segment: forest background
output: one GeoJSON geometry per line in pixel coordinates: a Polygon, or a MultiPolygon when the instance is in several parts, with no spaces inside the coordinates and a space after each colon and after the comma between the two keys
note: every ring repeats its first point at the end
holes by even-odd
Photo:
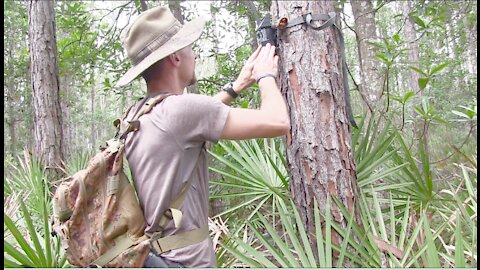
{"type": "MultiPolygon", "coordinates": [[[[358,213],[351,213],[334,197],[313,206],[314,226],[306,229],[292,199],[289,166],[284,155],[288,146],[283,138],[219,143],[211,146],[210,230],[215,246],[219,267],[249,266],[256,267],[476,267],[477,263],[477,69],[477,1],[366,1],[334,1],[345,43],[352,109],[359,128],[351,128],[358,187],[358,213]],[[343,219],[339,221],[333,208],[341,211],[343,219]]],[[[120,32],[144,9],[168,4],[181,21],[201,16],[208,20],[205,32],[193,48],[199,56],[197,66],[199,82],[187,91],[213,96],[226,83],[235,79],[244,61],[256,47],[255,23],[271,9],[272,1],[58,1],[54,3],[55,16],[60,113],[55,116],[62,119],[64,176],[85,168],[89,158],[103,142],[115,135],[113,121],[145,93],[144,83],[140,80],[125,88],[117,89],[112,86],[130,65],[119,39],[120,32]]],[[[51,192],[60,177],[47,174],[48,168],[34,153],[36,125],[32,103],[37,99],[32,90],[27,3],[23,1],[4,1],[4,267],[68,267],[58,238],[51,236],[51,192]]],[[[259,103],[258,89],[254,86],[235,101],[234,106],[257,107],[259,103]]]]}

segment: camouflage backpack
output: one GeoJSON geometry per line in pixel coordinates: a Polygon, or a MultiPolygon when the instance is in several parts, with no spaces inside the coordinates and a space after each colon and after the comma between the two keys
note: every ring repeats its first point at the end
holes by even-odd
{"type": "MultiPolygon", "coordinates": [[[[148,112],[169,94],[147,99],[130,121],[124,121],[132,107],[127,111],[122,119],[117,119],[114,123],[118,131],[116,137],[106,142],[106,147],[92,158],[86,168],[65,179],[56,189],[53,199],[54,214],[53,221],[53,231],[60,236],[67,259],[74,266],[86,267],[90,266],[111,267],[143,267],[146,257],[152,248],[159,254],[174,249],[184,247],[201,241],[208,237],[208,226],[176,235],[162,237],[161,231],[154,234],[149,238],[144,235],[145,219],[134,189],[128,180],[123,170],[124,142],[127,134],[140,128],[139,117],[148,112]]],[[[160,228],[164,228],[173,219],[177,227],[180,223],[182,215],[178,209],[191,183],[190,178],[160,220],[160,228]]]]}

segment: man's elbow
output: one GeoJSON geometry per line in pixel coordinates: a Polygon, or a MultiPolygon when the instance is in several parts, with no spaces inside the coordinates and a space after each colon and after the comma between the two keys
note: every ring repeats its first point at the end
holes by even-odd
{"type": "Polygon", "coordinates": [[[276,132],[275,136],[282,136],[288,134],[290,131],[291,125],[290,127],[290,122],[288,118],[284,119],[283,119],[277,122],[277,124],[275,128],[276,132]]]}
{"type": "Polygon", "coordinates": [[[283,122],[282,120],[282,135],[285,135],[289,133],[291,128],[290,123],[290,121],[287,117],[283,122]]]}

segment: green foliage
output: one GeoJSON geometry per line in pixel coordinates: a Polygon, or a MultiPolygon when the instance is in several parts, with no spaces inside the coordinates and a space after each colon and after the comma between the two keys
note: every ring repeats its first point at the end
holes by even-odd
{"type": "Polygon", "coordinates": [[[89,152],[76,152],[70,159],[65,166],[65,169],[66,175],[72,175],[79,171],[84,169],[87,168],[88,163],[90,158],[93,157],[93,154],[89,152]]]}
{"type": "Polygon", "coordinates": [[[60,245],[60,239],[55,236],[51,237],[52,229],[49,219],[52,214],[52,210],[50,190],[50,185],[44,174],[44,169],[36,159],[25,152],[24,156],[24,160],[19,159],[20,166],[9,163],[16,172],[13,179],[6,178],[4,183],[8,183],[8,188],[11,193],[4,193],[4,227],[5,231],[4,244],[4,267],[26,267],[57,268],[66,266],[66,259],[60,245]]]}
{"type": "Polygon", "coordinates": [[[10,174],[4,178],[4,184],[10,192],[6,194],[11,195],[16,193],[29,194],[28,199],[24,200],[30,212],[34,213],[35,217],[43,215],[43,204],[46,203],[49,208],[51,206],[48,192],[46,190],[46,185],[48,188],[48,183],[44,173],[44,169],[40,162],[31,155],[28,151],[24,150],[23,157],[18,157],[16,161],[7,160],[5,168],[10,174]]]}
{"type": "Polygon", "coordinates": [[[317,203],[315,201],[315,230],[316,248],[312,247],[308,241],[307,234],[293,202],[287,203],[285,207],[281,207],[275,215],[279,215],[280,219],[279,223],[272,222],[272,217],[266,217],[259,213],[256,217],[261,223],[248,222],[247,237],[239,237],[233,234],[221,245],[244,266],[253,267],[285,267],[292,268],[307,267],[311,268],[324,267],[343,267],[344,260],[348,260],[350,264],[359,267],[375,268],[382,267],[402,268],[409,267],[451,267],[457,265],[468,265],[465,261],[473,261],[476,265],[476,256],[465,249],[460,247],[468,240],[459,231],[458,226],[454,233],[456,239],[451,243],[447,244],[442,238],[448,231],[448,220],[441,221],[439,226],[431,224],[425,211],[421,210],[418,218],[415,212],[410,211],[411,207],[409,202],[398,207],[390,192],[390,198],[383,209],[376,192],[371,189],[369,193],[361,192],[359,196],[360,223],[354,222],[354,214],[347,210],[340,201],[334,198],[335,205],[340,208],[348,221],[346,229],[334,221],[327,210],[332,208],[327,197],[326,213],[319,213],[317,203]],[[331,241],[333,231],[342,237],[342,243],[338,246],[331,241]],[[451,244],[455,245],[455,255],[451,256],[451,244]],[[331,254],[334,250],[338,252],[335,262],[331,254]],[[469,254],[468,259],[464,255],[469,254]]]}
{"type": "Polygon", "coordinates": [[[20,219],[15,221],[4,212],[4,226],[6,226],[6,239],[4,239],[4,267],[8,268],[12,267],[16,268],[23,267],[48,268],[57,268],[66,266],[66,259],[60,247],[60,240],[56,237],[51,237],[52,230],[48,220],[51,211],[48,210],[46,201],[41,205],[42,209],[42,226],[40,229],[35,227],[31,218],[31,214],[27,209],[22,199],[19,198],[18,202],[21,208],[20,219]],[[29,236],[25,236],[25,228],[29,236]],[[12,236],[15,240],[15,242],[11,239],[12,236]],[[24,222],[24,225],[19,225],[24,222]],[[33,242],[33,248],[31,247],[33,242]]]}
{"type": "Polygon", "coordinates": [[[215,185],[220,186],[222,190],[210,196],[211,199],[220,199],[232,202],[235,206],[228,209],[217,216],[223,216],[229,214],[235,214],[236,217],[241,213],[248,213],[245,220],[248,220],[263,208],[267,208],[274,212],[279,206],[279,202],[285,199],[288,188],[288,179],[284,155],[284,148],[282,143],[275,139],[265,139],[261,140],[252,140],[225,142],[219,142],[223,153],[209,152],[220,163],[218,167],[210,167],[210,170],[219,174],[224,178],[221,182],[216,180],[210,182],[215,185]]]}

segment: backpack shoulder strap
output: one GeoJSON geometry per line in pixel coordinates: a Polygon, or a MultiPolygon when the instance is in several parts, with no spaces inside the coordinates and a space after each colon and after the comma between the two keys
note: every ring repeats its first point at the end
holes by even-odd
{"type": "Polygon", "coordinates": [[[140,123],[138,119],[143,115],[150,112],[153,108],[156,105],[162,101],[167,97],[174,94],[170,93],[165,94],[161,94],[154,97],[144,99],[141,104],[137,109],[132,119],[128,121],[125,120],[128,114],[134,105],[131,106],[124,115],[122,119],[115,119],[114,124],[117,128],[117,133],[116,137],[121,138],[119,139],[124,139],[129,132],[135,131],[139,129],[140,123]]]}
{"type": "Polygon", "coordinates": [[[164,213],[160,219],[159,224],[159,231],[155,232],[150,238],[150,246],[159,254],[175,249],[181,248],[201,242],[209,236],[208,224],[199,228],[173,235],[162,237],[163,230],[168,223],[173,219],[175,226],[179,228],[182,217],[182,212],[178,209],[184,200],[185,196],[191,185],[193,177],[192,178],[193,173],[198,166],[203,147],[203,145],[200,150],[196,164],[190,175],[188,180],[182,188],[174,201],[170,205],[170,206],[164,213]]]}

